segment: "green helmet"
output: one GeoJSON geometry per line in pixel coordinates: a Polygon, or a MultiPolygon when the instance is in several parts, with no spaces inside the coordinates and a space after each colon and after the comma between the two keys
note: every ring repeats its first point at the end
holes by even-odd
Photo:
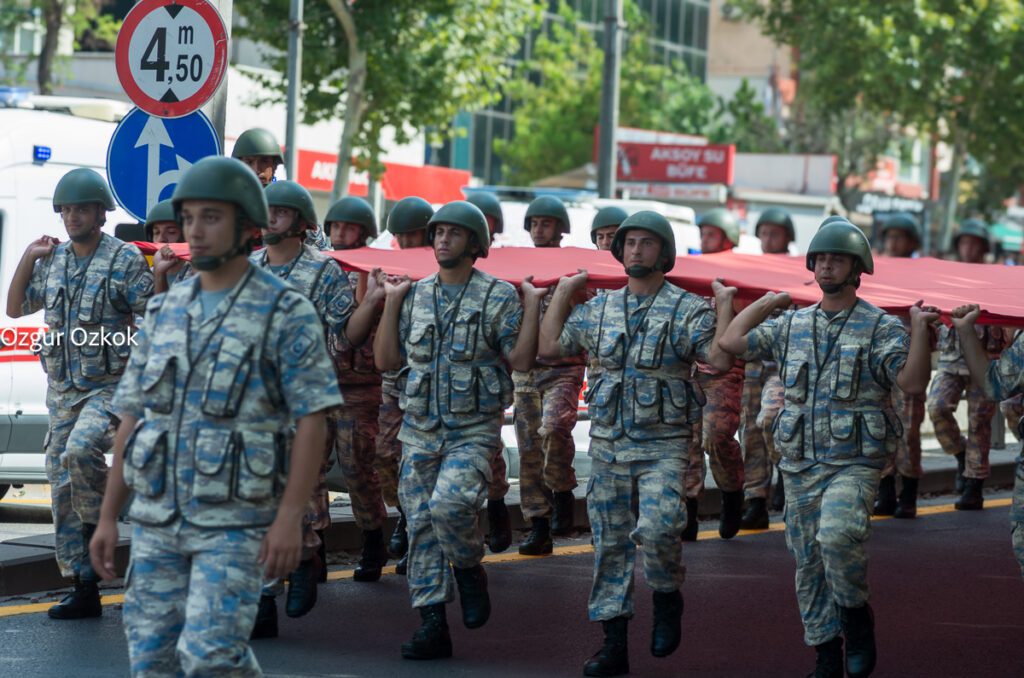
{"type": "Polygon", "coordinates": [[[986,224],[980,220],[976,219],[967,219],[962,222],[957,232],[952,241],[952,245],[955,251],[958,247],[958,243],[961,237],[966,236],[974,236],[982,239],[985,244],[985,252],[988,253],[991,248],[991,238],[986,224]]]}
{"type": "Polygon", "coordinates": [[[560,221],[560,227],[559,229],[561,233],[569,233],[570,229],[570,223],[568,213],[564,204],[561,200],[553,196],[539,196],[532,201],[528,207],[525,215],[524,224],[525,230],[530,231],[530,221],[532,217],[547,217],[554,218],[560,221]]]}
{"type": "Polygon", "coordinates": [[[814,271],[814,259],[817,254],[826,253],[846,254],[852,256],[860,261],[864,273],[873,274],[873,258],[869,242],[863,232],[857,227],[845,219],[841,219],[822,226],[813,238],[808,248],[806,258],[806,266],[809,271],[814,271]]]}
{"type": "Polygon", "coordinates": [[[886,233],[891,230],[898,230],[906,233],[914,239],[916,243],[921,243],[921,237],[920,228],[916,219],[908,213],[898,213],[887,217],[880,227],[880,236],[884,239],[886,233]]]}
{"type": "Polygon", "coordinates": [[[107,212],[115,209],[115,202],[106,182],[98,172],[88,168],[80,167],[67,172],[59,181],[55,189],[52,201],[54,212],[59,213],[63,205],[96,203],[102,205],[107,212]]]}
{"type": "Polygon", "coordinates": [[[283,158],[280,145],[274,135],[268,130],[261,128],[252,128],[242,133],[237,139],[232,151],[232,157],[238,159],[246,157],[274,157],[277,163],[283,164],[283,158]]]}
{"type": "Polygon", "coordinates": [[[725,208],[715,208],[703,214],[699,218],[697,222],[698,227],[707,226],[712,226],[720,229],[734,246],[738,246],[740,242],[740,231],[738,222],[732,212],[725,208]]]}
{"type": "Polygon", "coordinates": [[[487,191],[474,191],[467,196],[466,201],[477,206],[483,212],[485,216],[490,216],[496,220],[495,233],[502,233],[504,229],[503,220],[503,214],[500,201],[495,194],[487,191]]]}
{"type": "Polygon", "coordinates": [[[670,224],[664,216],[653,211],[646,210],[632,214],[620,224],[612,244],[611,251],[616,260],[622,263],[623,259],[625,236],[629,230],[639,229],[648,231],[660,237],[663,243],[664,253],[668,257],[661,267],[662,272],[667,273],[674,267],[676,257],[675,238],[670,224]]]}
{"type": "Polygon", "coordinates": [[[387,218],[387,229],[393,234],[399,234],[410,233],[427,228],[429,222],[434,213],[432,206],[425,199],[415,196],[409,196],[399,201],[392,209],[387,218]]]}
{"type": "Polygon", "coordinates": [[[173,222],[177,223],[172,201],[168,199],[159,202],[148,212],[144,227],[144,231],[147,241],[153,241],[153,226],[158,223],[173,222]]]}
{"type": "Polygon", "coordinates": [[[794,225],[791,217],[786,211],[778,208],[769,208],[761,213],[756,223],[755,230],[755,237],[759,237],[759,233],[760,227],[764,224],[774,224],[784,227],[790,241],[794,241],[796,238],[794,225]]]}
{"type": "Polygon", "coordinates": [[[288,207],[296,210],[309,226],[316,226],[318,222],[313,200],[309,192],[302,186],[296,182],[288,180],[280,180],[269,184],[265,189],[268,206],[288,207]]]}
{"type": "Polygon", "coordinates": [[[819,226],[819,230],[825,226],[831,223],[838,222],[836,221],[843,222],[849,221],[844,217],[838,214],[834,214],[825,218],[819,226]]]}
{"type": "Polygon", "coordinates": [[[487,258],[490,245],[490,233],[484,213],[475,205],[467,201],[454,201],[446,204],[436,211],[428,222],[427,240],[432,246],[436,224],[450,224],[464,228],[476,236],[477,240],[481,247],[480,258],[487,258]]]}
{"type": "Polygon", "coordinates": [[[375,238],[378,234],[376,218],[372,208],[366,200],[356,196],[347,196],[337,201],[330,207],[324,220],[325,224],[336,222],[345,222],[358,224],[362,226],[363,239],[375,238]]]}
{"type": "Polygon", "coordinates": [[[628,216],[627,212],[620,207],[612,205],[601,208],[595,215],[590,228],[590,236],[593,243],[596,244],[597,238],[597,231],[603,228],[614,226],[618,227],[628,216]]]}

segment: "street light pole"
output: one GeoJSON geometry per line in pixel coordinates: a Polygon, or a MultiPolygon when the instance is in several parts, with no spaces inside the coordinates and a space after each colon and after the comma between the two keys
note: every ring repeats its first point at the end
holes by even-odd
{"type": "Polygon", "coordinates": [[[616,192],[616,178],[617,160],[616,135],[618,124],[621,49],[622,45],[620,30],[623,24],[622,0],[606,0],[606,6],[604,22],[604,61],[601,102],[598,162],[598,195],[603,198],[613,198],[616,192]]]}
{"type": "Polygon", "coordinates": [[[297,145],[296,134],[298,111],[298,103],[301,87],[303,18],[304,0],[290,0],[288,69],[287,108],[285,150],[285,164],[287,176],[291,180],[297,180],[297,145]]]}

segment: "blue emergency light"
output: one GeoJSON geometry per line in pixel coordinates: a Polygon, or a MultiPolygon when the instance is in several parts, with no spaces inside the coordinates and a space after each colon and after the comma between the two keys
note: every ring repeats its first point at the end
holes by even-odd
{"type": "Polygon", "coordinates": [[[52,150],[49,146],[33,145],[33,161],[39,163],[43,163],[50,159],[52,154],[52,150]]]}

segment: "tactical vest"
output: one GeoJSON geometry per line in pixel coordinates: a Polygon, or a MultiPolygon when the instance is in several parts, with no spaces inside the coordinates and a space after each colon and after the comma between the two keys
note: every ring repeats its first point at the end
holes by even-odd
{"type": "Polygon", "coordinates": [[[692,425],[700,419],[705,399],[703,393],[692,379],[693,363],[690,356],[680,356],[672,343],[673,330],[682,315],[680,308],[685,302],[697,298],[666,281],[654,297],[645,318],[631,336],[627,326],[626,287],[602,296],[596,355],[590,354],[600,369],[585,395],[591,420],[591,437],[605,440],[616,440],[624,436],[633,441],[644,441],[690,437],[692,425]]]}
{"type": "Polygon", "coordinates": [[[512,403],[513,390],[511,379],[502,361],[501,347],[489,344],[493,324],[501,320],[488,313],[488,303],[497,286],[503,283],[491,276],[474,269],[459,301],[451,301],[457,308],[444,315],[435,312],[435,295],[443,294],[436,273],[418,281],[411,291],[407,322],[408,332],[405,342],[407,365],[400,374],[406,381],[398,404],[404,413],[404,424],[421,431],[433,431],[443,424],[448,429],[464,428],[485,423],[493,424],[497,415],[512,403]],[[471,300],[471,303],[461,304],[461,299],[471,300]]]}
{"type": "Polygon", "coordinates": [[[816,330],[817,304],[789,313],[785,347],[781,364],[781,377],[784,387],[784,408],[775,420],[773,433],[775,442],[781,455],[783,468],[798,470],[816,461],[824,462],[863,463],[882,468],[888,456],[895,454],[897,442],[902,433],[902,425],[891,407],[891,386],[883,375],[873,375],[871,368],[875,334],[886,313],[860,299],[847,317],[833,345],[826,355],[820,355],[816,330]]]}
{"type": "Polygon", "coordinates": [[[58,246],[48,269],[43,297],[44,319],[52,335],[40,343],[40,360],[49,378],[49,386],[61,394],[72,390],[84,392],[115,385],[124,371],[130,353],[129,328],[134,328],[134,312],[112,288],[114,267],[127,244],[104,233],[78,285],[72,283],[71,269],[75,264],[70,242],[58,246]]]}
{"type": "Polygon", "coordinates": [[[130,519],[149,525],[165,525],[179,517],[199,527],[224,528],[266,526],[273,521],[285,482],[292,421],[282,395],[276,361],[277,339],[269,333],[275,312],[287,312],[300,299],[291,286],[269,273],[252,267],[226,314],[204,344],[196,346],[198,327],[186,311],[199,284],[198,280],[176,286],[151,302],[146,314],[154,314],[149,356],[139,380],[146,412],[125,448],[124,479],[135,495],[130,509],[130,519]]]}
{"type": "MultiPolygon", "coordinates": [[[[327,346],[339,378],[339,386],[343,391],[354,386],[379,386],[381,382],[381,374],[376,368],[373,355],[373,344],[380,317],[380,311],[375,316],[372,330],[361,346],[353,347],[345,337],[333,334],[328,337],[327,346]]],[[[359,274],[354,272],[346,272],[354,295],[358,286],[359,274]]]]}

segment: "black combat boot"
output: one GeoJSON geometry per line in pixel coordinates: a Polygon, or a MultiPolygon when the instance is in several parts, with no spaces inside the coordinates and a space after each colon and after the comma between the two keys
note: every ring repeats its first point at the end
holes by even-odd
{"type": "Polygon", "coordinates": [[[699,500],[695,498],[686,498],[686,511],[687,521],[681,536],[683,542],[693,542],[697,540],[699,528],[699,500]]]}
{"type": "Polygon", "coordinates": [[[891,475],[886,477],[881,478],[873,508],[873,515],[878,516],[892,516],[896,510],[897,500],[895,486],[895,475],[891,475]]]}
{"type": "Polygon", "coordinates": [[[602,621],[604,640],[602,647],[587,661],[584,667],[584,675],[602,677],[622,675],[629,673],[627,634],[628,626],[628,617],[617,617],[613,619],[602,621]]]}
{"type": "Polygon", "coordinates": [[[488,532],[485,538],[485,542],[492,553],[500,553],[508,549],[512,541],[512,535],[510,517],[507,507],[503,499],[496,499],[487,501],[488,527],[488,532]]]}
{"type": "Polygon", "coordinates": [[[684,609],[684,602],[680,590],[667,593],[653,592],[654,611],[651,641],[651,654],[655,657],[666,657],[672,654],[679,646],[681,639],[681,621],[684,609]]]}
{"type": "Polygon", "coordinates": [[[769,518],[766,506],[766,500],[763,498],[755,497],[746,500],[746,509],[741,519],[741,529],[750,530],[763,530],[769,528],[769,518]]]}
{"type": "Polygon", "coordinates": [[[785,508],[785,493],[783,477],[781,472],[777,468],[775,484],[772,486],[769,507],[771,511],[780,512],[785,508]]]}
{"type": "Polygon", "coordinates": [[[438,603],[419,608],[420,615],[423,622],[421,626],[414,634],[411,641],[402,645],[401,650],[402,657],[406,659],[427,660],[452,657],[452,646],[446,616],[445,603],[438,603]]]}
{"type": "Polygon", "coordinates": [[[743,502],[743,491],[740,490],[732,492],[721,492],[721,507],[719,525],[719,533],[721,538],[726,539],[730,539],[736,535],[741,527],[743,502]]]}
{"type": "Polygon", "coordinates": [[[251,632],[250,639],[259,639],[274,638],[278,637],[278,621],[276,603],[274,596],[260,595],[259,604],[256,618],[254,626],[251,632]]]}
{"type": "Polygon", "coordinates": [[[983,510],[984,506],[984,499],[982,493],[982,489],[984,480],[975,478],[965,478],[963,492],[960,498],[954,504],[956,510],[967,511],[983,510]]]}
{"type": "Polygon", "coordinates": [[[408,540],[407,521],[404,511],[398,507],[399,517],[394,530],[390,538],[387,549],[389,554],[393,558],[399,559],[406,555],[408,548],[408,540]]]}
{"type": "Polygon", "coordinates": [[[965,452],[962,452],[955,455],[957,463],[957,470],[955,480],[955,493],[963,493],[964,490],[965,480],[964,472],[966,463],[965,458],[965,452]]]}
{"type": "Polygon", "coordinates": [[[319,538],[320,542],[317,552],[317,554],[321,566],[318,572],[318,583],[327,583],[327,565],[328,563],[326,551],[326,543],[325,530],[319,529],[315,531],[319,538]]]}
{"type": "Polygon", "coordinates": [[[841,623],[846,640],[846,650],[845,665],[848,678],[865,678],[871,674],[876,664],[877,654],[875,641],[873,612],[869,604],[856,608],[839,607],[841,623]]]}
{"type": "Polygon", "coordinates": [[[302,617],[314,608],[317,600],[319,575],[321,567],[318,556],[314,555],[311,559],[302,560],[298,566],[288,577],[288,586],[286,600],[286,616],[293,618],[302,617]]]}
{"type": "Polygon", "coordinates": [[[898,504],[893,517],[899,519],[911,519],[916,518],[917,509],[916,505],[918,493],[919,479],[901,476],[902,484],[898,499],[898,504]]]}
{"type": "Polygon", "coordinates": [[[408,552],[395,564],[395,573],[399,575],[406,576],[408,571],[408,552]]]}
{"type": "Polygon", "coordinates": [[[557,536],[564,536],[571,535],[574,527],[574,509],[575,499],[573,491],[553,492],[553,508],[551,521],[550,525],[551,533],[557,536]]]}
{"type": "Polygon", "coordinates": [[[48,609],[47,613],[50,618],[60,620],[68,620],[101,617],[102,609],[98,586],[100,578],[92,567],[89,550],[89,543],[95,531],[95,524],[83,523],[82,532],[84,542],[83,555],[78,574],[74,577],[74,589],[57,604],[48,609]]]}
{"type": "Polygon", "coordinates": [[[488,621],[491,610],[490,600],[487,588],[487,576],[482,564],[474,567],[462,569],[453,567],[454,575],[459,593],[464,625],[470,629],[480,628],[488,621]]]}
{"type": "Polygon", "coordinates": [[[525,541],[520,545],[518,550],[521,555],[529,555],[533,556],[550,555],[553,551],[553,545],[550,532],[549,522],[547,518],[531,518],[532,528],[525,541]]]}
{"type": "Polygon", "coordinates": [[[840,635],[828,641],[815,646],[817,657],[815,669],[812,673],[808,674],[807,678],[844,678],[843,640],[840,635]]]}
{"type": "Polygon", "coordinates": [[[380,579],[383,566],[388,562],[388,552],[383,540],[383,533],[381,528],[373,530],[363,530],[363,546],[360,560],[353,573],[353,580],[360,582],[375,582],[380,579]]]}

